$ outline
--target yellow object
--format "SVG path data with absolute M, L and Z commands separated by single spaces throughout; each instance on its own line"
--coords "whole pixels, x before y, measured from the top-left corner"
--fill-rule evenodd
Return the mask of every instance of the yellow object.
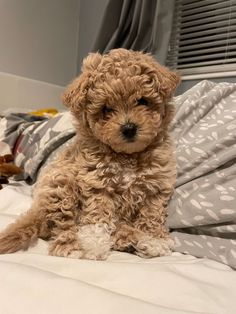
M 56 115 L 57 113 L 58 115 L 58 110 L 54 108 L 45 108 L 41 109 L 34 111 L 28 113 L 34 115 L 39 116 L 52 117 Z

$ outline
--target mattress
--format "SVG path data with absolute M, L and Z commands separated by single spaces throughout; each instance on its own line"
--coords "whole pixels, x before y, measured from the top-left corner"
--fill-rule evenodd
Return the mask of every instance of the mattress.
M 168 313 L 217 313 L 236 313 L 236 273 L 228 266 L 206 258 L 197 258 L 190 255 L 175 252 L 171 256 L 148 259 L 144 259 L 127 253 L 113 252 L 106 261 L 90 261 L 48 256 L 47 251 L 48 243 L 40 239 L 36 246 L 25 252 L 19 252 L 14 254 L 0 255 L 0 314 L 7 314 L 43 314 L 81 313 L 86 314 L 116 314 L 121 313 L 125 314 Z M 32 200 L 31 196 L 33 187 L 22 181 L 17 182 L 13 181 L 0 191 L 0 230 L 29 208 Z

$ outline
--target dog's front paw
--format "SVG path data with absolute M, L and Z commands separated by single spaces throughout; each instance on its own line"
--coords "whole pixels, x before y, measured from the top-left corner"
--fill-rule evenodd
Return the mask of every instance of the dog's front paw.
M 75 258 L 79 258 L 95 260 L 106 260 L 110 252 L 112 246 L 112 242 L 108 225 L 101 223 L 96 224 L 90 224 L 79 227 L 79 230 L 77 234 L 80 245 L 80 250 L 78 253 L 77 251 L 71 252 L 70 257 Z
M 70 231 L 64 231 L 59 234 L 56 239 L 50 243 L 49 248 L 49 254 L 54 256 L 67 257 L 79 259 L 104 260 L 108 257 L 112 244 L 110 235 L 111 231 L 106 224 L 102 224 L 92 224 L 80 226 L 78 232 Z
M 135 248 L 136 248 L 136 254 L 142 257 L 146 258 L 163 256 L 170 255 L 172 250 L 174 247 L 174 239 L 173 241 L 170 237 L 162 238 L 153 238 L 149 236 L 148 236 L 141 238 L 138 242 Z

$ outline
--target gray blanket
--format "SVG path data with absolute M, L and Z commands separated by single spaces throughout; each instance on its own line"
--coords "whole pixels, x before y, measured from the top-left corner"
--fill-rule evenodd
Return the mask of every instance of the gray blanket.
M 72 124 L 72 118 L 70 112 L 66 112 L 57 115 L 56 117 L 50 119 L 25 113 L 12 113 L 1 118 L 0 122 L 0 154 L 4 154 L 1 151 L 1 146 L 5 149 L 4 153 L 8 152 L 8 153 L 12 152 L 14 155 L 16 165 L 24 169 L 23 175 L 23 179 L 27 180 L 28 183 L 34 183 L 41 168 L 49 158 L 54 151 L 58 149 L 71 138 L 75 135 L 75 130 Z M 22 179 L 22 177 L 18 177 L 18 179 Z M 6 150 L 6 145 L 9 148 Z
M 207 257 L 224 263 L 236 268 L 236 139 L 236 84 L 223 83 L 217 84 L 207 81 L 202 81 L 181 96 L 175 98 L 176 108 L 176 114 L 171 131 L 176 143 L 176 156 L 178 167 L 178 177 L 175 192 L 169 204 L 169 211 L 168 224 L 176 243 L 176 251 L 183 253 L 188 253 L 198 257 Z M 24 167 L 26 180 L 34 182 L 40 169 L 45 162 L 51 159 L 72 140 L 75 133 L 70 113 L 65 113 L 48 120 L 40 120 L 36 117 L 24 115 L 10 115 L 1 119 L 0 140 L 8 144 L 14 152 L 16 165 Z
M 200 257 L 208 257 L 236 267 L 236 139 L 236 84 L 223 83 L 217 84 L 207 81 L 203 81 L 192 88 L 184 94 L 175 99 L 177 108 L 175 119 L 172 128 L 172 133 L 176 143 L 176 155 L 178 167 L 178 177 L 175 192 L 169 206 L 169 214 L 168 223 L 176 242 L 176 251 L 185 252 Z

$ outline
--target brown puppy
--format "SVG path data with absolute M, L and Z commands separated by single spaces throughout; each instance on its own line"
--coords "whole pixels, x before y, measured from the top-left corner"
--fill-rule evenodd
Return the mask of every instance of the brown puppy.
M 172 143 L 167 129 L 174 113 L 171 99 L 179 80 L 178 75 L 159 65 L 150 55 L 123 49 L 115 49 L 104 55 L 90 54 L 84 61 L 81 75 L 68 87 L 63 99 L 65 104 L 73 113 L 78 134 L 73 145 L 66 149 L 63 153 L 44 173 L 38 181 L 32 208 L 0 234 L 0 253 L 9 253 L 28 248 L 39 237 L 50 240 L 49 251 L 51 255 L 93 259 L 105 259 L 111 249 L 123 251 L 133 251 L 140 256 L 147 257 L 169 255 L 174 242 L 169 237 L 166 226 L 167 204 L 172 192 L 176 176 L 175 161 L 172 150 Z

